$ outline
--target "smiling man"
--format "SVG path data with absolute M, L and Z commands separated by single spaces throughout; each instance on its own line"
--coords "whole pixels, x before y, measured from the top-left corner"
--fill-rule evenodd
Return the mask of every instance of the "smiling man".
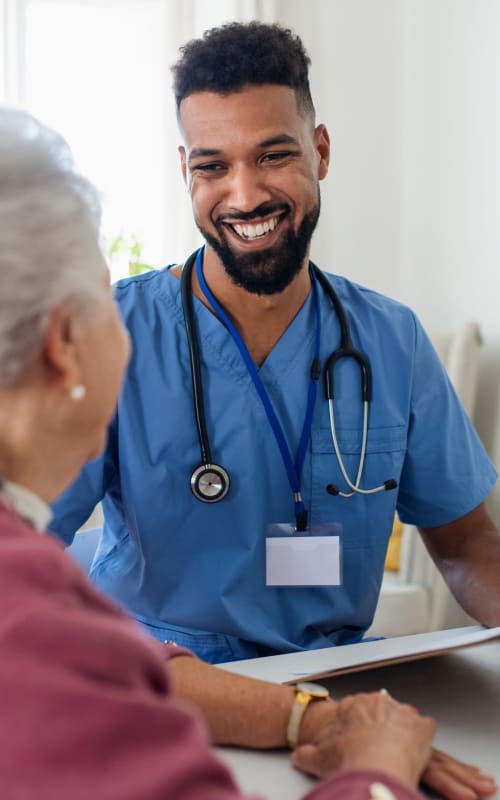
M 154 637 L 187 646 L 208 661 L 215 662 L 360 641 L 374 616 L 394 513 L 420 527 L 425 542 L 458 599 L 471 614 L 485 624 L 500 624 L 500 548 L 498 535 L 482 504 L 497 477 L 419 322 L 408 308 L 339 276 L 325 275 L 310 264 L 310 243 L 320 210 L 320 184 L 328 172 L 330 152 L 328 130 L 316 121 L 308 83 L 309 60 L 298 37 L 280 27 L 254 23 L 223 26 L 186 45 L 174 70 L 183 173 L 205 246 L 185 263 L 120 282 L 115 293 L 133 342 L 133 356 L 104 456 L 86 469 L 78 481 L 56 504 L 53 527 L 67 542 L 102 497 L 106 522 L 92 571 L 93 581 L 137 618 Z M 328 403 L 324 382 L 325 369 L 330 374 Z
M 324 125 L 315 130 L 311 111 L 304 116 L 299 111 L 295 90 L 286 86 L 249 86 L 228 96 L 212 92 L 196 92 L 187 96 L 180 104 L 179 119 L 185 145 L 180 148 L 183 173 L 192 199 L 195 221 L 207 243 L 203 259 L 203 271 L 208 285 L 212 286 L 221 305 L 227 309 L 257 365 L 261 365 L 304 304 L 312 286 L 307 266 L 311 238 L 319 216 L 319 180 L 327 175 L 329 156 L 329 139 Z M 206 303 L 199 285 L 195 285 L 194 292 Z M 234 304 L 240 310 L 236 317 L 232 311 Z
M 228 96 L 212 92 L 195 92 L 182 101 L 179 114 L 185 145 L 180 148 L 183 172 L 192 199 L 195 220 L 208 245 L 205 270 L 210 259 L 222 265 L 232 285 L 258 297 L 280 295 L 301 274 L 306 297 L 310 287 L 307 271 L 303 269 L 309 250 L 311 238 L 319 217 L 320 203 L 318 181 L 326 176 L 329 157 L 329 139 L 324 125 L 315 130 L 312 109 L 303 116 L 299 111 L 295 92 L 290 86 L 251 86 Z

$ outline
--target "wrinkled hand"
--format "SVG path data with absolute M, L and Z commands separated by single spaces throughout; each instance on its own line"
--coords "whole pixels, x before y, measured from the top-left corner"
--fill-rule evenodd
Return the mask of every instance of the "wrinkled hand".
M 421 776 L 421 781 L 448 800 L 473 800 L 494 795 L 497 789 L 494 779 L 484 773 L 477 767 L 464 763 L 433 747 L 430 759 Z M 319 748 L 316 753 L 314 763 L 307 756 L 307 750 L 292 756 L 294 767 L 321 777 L 339 767 L 333 763 L 329 744 L 337 734 L 337 702 L 326 703 L 311 703 L 305 715 L 301 727 L 301 745 L 309 744 Z
M 449 800 L 477 800 L 477 798 L 487 797 L 495 794 L 497 790 L 495 780 L 491 777 L 482 773 L 480 769 L 476 767 L 457 760 L 443 752 L 433 748 L 430 760 L 421 777 L 421 781 Z
M 299 745 L 290 758 L 294 766 L 311 774 L 323 776 L 336 769 L 349 768 L 370 768 L 382 770 L 416 787 L 422 773 L 430 761 L 435 725 L 432 719 L 420 715 L 413 707 L 399 703 L 388 695 L 374 693 L 347 696 L 336 705 L 335 714 L 329 725 L 324 726 L 313 743 Z

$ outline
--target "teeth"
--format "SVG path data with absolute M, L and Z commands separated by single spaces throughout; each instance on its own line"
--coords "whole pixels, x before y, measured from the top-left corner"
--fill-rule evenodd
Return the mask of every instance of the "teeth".
M 238 224 L 233 224 L 232 226 L 236 233 L 242 238 L 249 240 L 257 239 L 264 236 L 275 229 L 278 223 L 279 219 L 277 216 L 264 222 L 253 225 L 249 224 L 244 225 Z

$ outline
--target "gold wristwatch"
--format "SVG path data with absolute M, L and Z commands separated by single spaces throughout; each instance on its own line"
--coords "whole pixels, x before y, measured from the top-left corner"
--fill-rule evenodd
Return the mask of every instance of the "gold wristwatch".
M 328 690 L 324 687 L 320 685 L 312 683 L 302 682 L 295 685 L 296 694 L 295 701 L 290 716 L 287 729 L 287 744 L 290 749 L 294 749 L 298 746 L 300 725 L 304 714 L 308 706 L 311 701 L 322 700 L 330 701 L 330 696 Z

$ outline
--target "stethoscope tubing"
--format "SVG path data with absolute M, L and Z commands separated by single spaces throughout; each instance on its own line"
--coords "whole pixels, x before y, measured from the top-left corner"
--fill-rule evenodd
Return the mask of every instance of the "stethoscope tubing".
M 315 265 L 311 264 L 316 279 L 333 304 L 340 326 L 340 347 L 331 354 L 325 365 L 325 390 L 329 406 L 330 427 L 335 454 L 343 478 L 351 491 L 343 492 L 331 483 L 325 488 L 329 494 L 346 498 L 358 494 L 366 495 L 396 488 L 398 483 L 393 479 L 386 480 L 383 484 L 369 489 L 361 489 L 360 484 L 365 462 L 368 430 L 368 409 L 372 394 L 371 370 L 368 360 L 363 353 L 353 347 L 347 317 L 342 304 L 333 287 L 326 277 Z M 181 295 L 189 354 L 193 393 L 193 403 L 202 464 L 195 469 L 191 478 L 191 488 L 196 497 L 203 502 L 214 503 L 224 498 L 229 488 L 229 476 L 223 467 L 213 464 L 207 431 L 200 364 L 201 364 L 199 345 L 194 323 L 193 296 L 191 286 L 191 274 L 198 254 L 196 250 L 186 261 L 181 274 Z M 336 433 L 334 409 L 335 388 L 334 383 L 334 370 L 339 361 L 346 358 L 353 358 L 359 366 L 361 379 L 361 396 L 363 407 L 362 441 L 359 461 L 355 483 L 349 478 L 341 454 Z M 209 492 L 204 488 L 208 476 Z M 217 491 L 213 489 L 214 483 L 218 486 Z
M 184 319 L 188 344 L 193 393 L 195 417 L 200 449 L 200 453 L 202 464 L 208 465 L 212 464 L 211 450 L 207 433 L 201 373 L 201 361 L 198 337 L 195 330 L 194 321 L 193 295 L 191 288 L 191 276 L 193 265 L 195 264 L 197 252 L 195 251 L 189 257 L 184 265 L 181 277 L 181 296 L 184 313 Z

